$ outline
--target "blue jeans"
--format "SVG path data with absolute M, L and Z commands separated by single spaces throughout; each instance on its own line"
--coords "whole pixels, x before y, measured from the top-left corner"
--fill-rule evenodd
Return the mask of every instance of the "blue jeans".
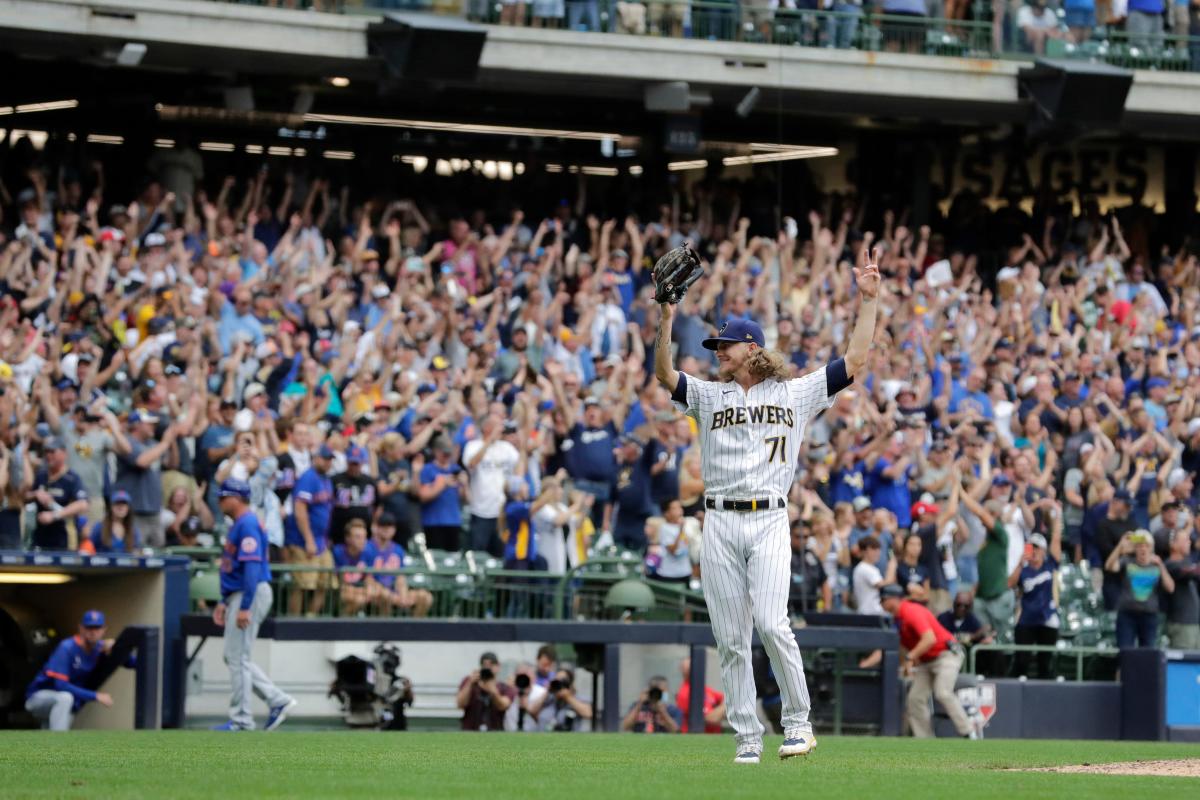
M 1157 642 L 1157 635 L 1158 615 L 1153 613 L 1128 611 L 1119 611 L 1116 620 L 1116 634 L 1118 647 L 1122 649 L 1136 647 L 1155 647 Z
M 978 584 L 979 578 L 977 557 L 973 555 L 960 555 L 956 559 L 956 565 L 959 573 L 958 584 L 960 588 L 974 587 Z
M 846 16 L 830 16 L 826 18 L 826 37 L 829 46 L 844 49 L 850 48 L 854 42 L 862 13 L 862 7 L 851 3 L 835 2 L 832 10 L 837 14 Z
M 598 0 L 567 0 L 568 30 L 579 30 L 600 31 L 600 26 Z M 581 24 L 585 14 L 587 18 L 586 25 Z

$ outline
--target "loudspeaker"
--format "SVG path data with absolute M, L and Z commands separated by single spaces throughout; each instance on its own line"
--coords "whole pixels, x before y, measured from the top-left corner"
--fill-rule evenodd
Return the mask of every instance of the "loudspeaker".
M 1018 74 L 1019 96 L 1033 101 L 1033 114 L 1029 124 L 1034 128 L 1085 127 L 1089 129 L 1117 127 L 1121 121 L 1127 96 L 1133 80 L 1133 72 L 1108 65 L 1053 59 L 1037 59 L 1033 67 L 1020 70 Z
M 395 78 L 433 80 L 475 80 L 480 57 L 486 37 L 486 28 L 459 19 L 432 15 L 390 13 L 385 15 L 383 21 L 369 25 L 367 31 L 368 52 L 384 60 L 391 75 Z

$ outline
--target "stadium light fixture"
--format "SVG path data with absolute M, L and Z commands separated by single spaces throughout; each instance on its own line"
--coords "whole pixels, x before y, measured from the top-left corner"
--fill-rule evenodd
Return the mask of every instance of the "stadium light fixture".
M 583 174 L 591 176 L 615 177 L 620 173 L 617 167 L 612 167 L 582 166 L 581 171 Z
M 199 146 L 200 151 L 217 152 L 232 152 L 236 149 L 234 143 L 216 142 L 201 142 Z
M 119 145 L 124 145 L 124 137 L 117 135 L 95 134 L 88 134 L 86 141 L 92 144 Z
M 837 148 L 831 147 L 795 145 L 780 145 L 756 143 L 749 144 L 752 153 L 743 155 L 726 156 L 721 160 L 724 166 L 735 166 L 766 163 L 782 161 L 836 156 L 839 152 Z
M 314 113 L 302 115 L 305 122 L 400 128 L 473 134 L 555 138 L 597 141 L 608 139 L 623 140 L 629 139 L 613 132 L 575 131 L 569 130 L 450 122 Z
M 155 148 L 168 149 L 174 148 L 175 144 L 175 140 L 169 139 L 161 139 L 154 139 L 154 144 Z
M 703 169 L 707 167 L 708 163 L 706 159 L 689 160 L 673 162 L 669 162 L 667 166 L 669 171 L 683 171 Z
M 68 583 L 75 579 L 74 575 L 62 573 L 34 572 L 0 572 L 0 584 L 57 585 Z
M 334 87 L 339 88 L 347 88 L 350 84 L 350 79 L 342 76 L 337 76 L 328 78 L 328 82 Z
M 633 176 L 639 176 L 643 174 L 644 170 L 642 166 L 637 164 L 634 164 L 629 166 L 629 174 Z
M 74 109 L 79 105 L 78 100 L 70 99 L 69 100 L 49 101 L 43 102 L 0 107 L 0 116 Z
M 335 160 L 344 160 L 346 161 L 355 159 L 355 154 L 350 151 L 326 150 L 323 154 L 326 159 Z
M 257 155 L 261 155 L 264 151 L 263 145 L 257 144 L 247 144 L 244 149 L 247 154 Z
M 292 156 L 292 148 L 280 146 L 268 146 L 267 151 L 268 155 L 275 156 Z

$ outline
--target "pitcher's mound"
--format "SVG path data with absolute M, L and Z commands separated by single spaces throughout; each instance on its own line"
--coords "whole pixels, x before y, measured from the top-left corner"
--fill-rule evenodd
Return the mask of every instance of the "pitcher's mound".
M 1039 768 L 1028 770 L 1038 772 L 1103 774 L 1141 776 L 1200 777 L 1200 757 L 1192 759 L 1141 761 L 1095 764 L 1068 765 L 1064 766 Z

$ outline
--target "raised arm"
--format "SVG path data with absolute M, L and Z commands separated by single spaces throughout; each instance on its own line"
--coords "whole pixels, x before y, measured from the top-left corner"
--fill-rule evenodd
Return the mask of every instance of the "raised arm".
M 671 336 L 675 311 L 675 306 L 668 303 L 660 304 L 660 316 L 658 325 L 655 349 L 655 375 L 659 382 L 674 396 L 679 380 L 679 372 L 674 369 L 671 348 Z
M 876 247 L 873 257 L 865 246 L 860 251 L 859 266 L 854 268 L 854 274 L 861 298 L 858 317 L 844 358 L 847 378 L 852 378 L 862 372 L 866 367 L 875 332 L 881 279 L 877 264 L 882 248 Z

